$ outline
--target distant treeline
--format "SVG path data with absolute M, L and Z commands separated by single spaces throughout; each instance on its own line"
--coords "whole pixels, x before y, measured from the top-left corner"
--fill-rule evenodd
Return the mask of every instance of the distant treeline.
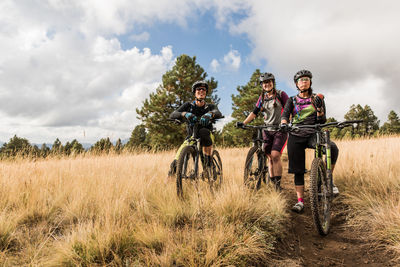
M 200 80 L 206 80 L 210 86 L 206 102 L 219 104 L 220 98 L 216 95 L 218 82 L 212 77 L 207 80 L 207 74 L 201 66 L 196 63 L 196 57 L 190 57 L 186 55 L 182 55 L 177 58 L 174 66 L 162 76 L 162 83 L 143 103 L 141 108 L 136 109 L 137 117 L 142 122 L 134 128 L 128 142 L 124 145 L 119 138 L 114 145 L 109 138 L 103 138 L 96 142 L 88 151 L 76 140 L 62 144 L 57 137 L 50 149 L 45 143 L 40 148 L 36 145 L 31 145 L 27 139 L 15 136 L 2 146 L 0 150 L 0 158 L 7 158 L 19 156 L 26 157 L 70 156 L 85 153 L 96 154 L 130 152 L 148 150 L 157 151 L 177 148 L 186 138 L 186 130 L 184 124 L 178 125 L 167 120 L 170 114 L 184 103 L 193 100 L 193 95 L 190 88 L 194 82 Z M 233 120 L 225 125 L 222 130 L 215 132 L 215 141 L 217 145 L 227 147 L 237 147 L 250 145 L 252 138 L 252 133 L 234 127 L 235 123 L 244 120 L 253 109 L 262 90 L 257 82 L 261 72 L 257 69 L 252 75 L 248 83 L 243 86 L 237 86 L 237 94 L 232 96 L 232 115 Z M 332 129 L 331 134 L 332 139 L 352 138 L 393 134 L 400 134 L 400 120 L 395 111 L 389 111 L 388 120 L 382 126 L 369 105 L 362 106 L 353 104 L 343 118 L 347 120 L 361 120 L 365 122 L 354 128 Z M 252 124 L 262 124 L 263 120 L 260 115 Z M 328 122 L 337 120 L 334 118 L 328 118 Z M 326 113 L 329 117 L 329 109 Z

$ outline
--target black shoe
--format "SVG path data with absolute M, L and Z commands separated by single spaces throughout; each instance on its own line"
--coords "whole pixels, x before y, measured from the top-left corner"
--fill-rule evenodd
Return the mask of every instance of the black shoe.
M 177 161 L 175 160 L 173 160 L 170 165 L 170 170 L 169 168 L 168 176 L 174 176 L 176 173 L 176 167 Z
M 282 192 L 282 188 L 280 184 L 280 181 L 277 181 L 275 184 L 275 190 L 278 192 Z

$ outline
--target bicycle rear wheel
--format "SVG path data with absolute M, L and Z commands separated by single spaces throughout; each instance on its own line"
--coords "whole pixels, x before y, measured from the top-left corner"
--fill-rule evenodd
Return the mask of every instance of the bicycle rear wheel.
M 212 156 L 213 163 L 211 173 L 211 178 L 209 181 L 211 189 L 216 188 L 214 189 L 218 189 L 221 187 L 223 179 L 223 175 L 222 162 L 218 151 L 214 150 Z
M 253 190 L 257 190 L 260 188 L 262 180 L 265 176 L 265 171 L 264 173 L 265 165 L 265 155 L 260 151 L 258 147 L 252 147 L 249 151 L 246 158 L 244 173 L 244 183 L 248 188 Z
M 195 167 L 195 163 L 196 153 L 194 147 L 190 146 L 185 146 L 182 150 L 179 156 L 177 163 L 176 179 L 177 193 L 178 197 L 184 198 L 183 197 L 184 191 L 183 186 L 187 187 L 189 182 L 196 179 Z
M 320 235 L 326 236 L 329 232 L 330 226 L 330 214 L 331 216 L 330 207 L 330 186 L 328 182 L 326 170 L 324 162 L 321 158 L 315 158 L 312 162 L 310 173 L 310 198 L 312 215 L 314 220 L 314 223 Z

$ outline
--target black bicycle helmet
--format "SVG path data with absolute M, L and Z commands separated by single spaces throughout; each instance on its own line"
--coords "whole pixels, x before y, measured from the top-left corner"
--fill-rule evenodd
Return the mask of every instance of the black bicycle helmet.
M 197 87 L 201 87 L 202 86 L 206 88 L 206 92 L 208 93 L 209 87 L 206 81 L 202 80 L 198 81 L 197 81 L 193 83 L 192 88 L 192 93 L 194 94 L 196 90 Z
M 312 73 L 308 70 L 301 70 L 297 72 L 294 76 L 294 82 L 296 83 L 299 78 L 304 77 L 310 77 L 308 78 L 312 79 Z
M 262 73 L 259 78 L 259 83 L 261 84 L 265 81 L 273 80 L 271 81 L 275 82 L 275 78 L 273 74 L 271 73 L 265 72 L 267 73 Z

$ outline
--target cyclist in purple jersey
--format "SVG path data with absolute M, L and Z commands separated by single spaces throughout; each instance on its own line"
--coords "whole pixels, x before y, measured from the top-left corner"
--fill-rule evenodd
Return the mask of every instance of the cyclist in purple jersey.
M 293 125 L 309 125 L 325 123 L 326 121 L 325 104 L 323 96 L 314 94 L 311 87 L 312 81 L 312 73 L 307 70 L 301 70 L 295 74 L 294 79 L 296 86 L 299 91 L 298 95 L 289 98 L 282 113 L 281 128 L 286 129 L 290 118 Z M 305 148 L 314 148 L 316 140 L 315 129 L 309 128 L 303 128 L 297 132 L 290 132 L 288 139 L 288 147 L 287 147 L 289 163 L 289 173 L 294 173 L 294 178 L 297 197 L 298 201 L 291 210 L 301 212 L 304 208 L 304 184 L 305 162 Z M 338 156 L 338 149 L 335 143 L 331 142 L 332 172 Z M 339 194 L 338 188 L 334 184 L 333 191 L 335 195 Z
M 258 100 L 254 109 L 243 122 L 238 122 L 236 127 L 241 127 L 249 123 L 261 112 L 263 113 L 265 125 L 272 125 L 279 126 L 283 109 L 288 99 L 288 95 L 283 91 L 276 89 L 276 84 L 274 75 L 271 73 L 264 73 L 260 75 L 259 81 L 263 90 Z M 287 133 L 280 132 L 275 129 L 263 130 L 263 138 L 265 142 L 264 146 L 265 152 L 268 158 L 269 169 L 271 180 L 275 185 L 276 190 L 279 191 L 282 189 L 280 185 L 282 173 L 281 155 L 286 143 L 287 137 Z

